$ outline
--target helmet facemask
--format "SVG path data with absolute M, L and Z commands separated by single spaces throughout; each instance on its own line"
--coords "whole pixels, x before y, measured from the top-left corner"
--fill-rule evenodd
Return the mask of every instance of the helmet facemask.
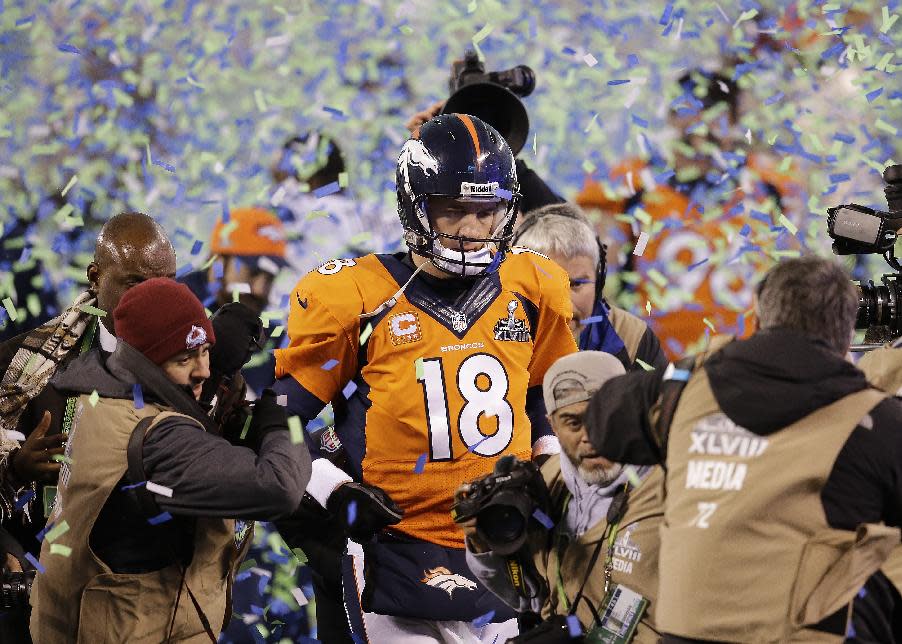
M 429 259 L 434 266 L 447 274 L 459 277 L 469 277 L 495 272 L 503 259 L 512 239 L 519 198 L 519 194 L 512 194 L 511 199 L 497 198 L 491 199 L 461 197 L 457 195 L 428 195 L 418 199 L 413 208 L 417 219 L 413 226 L 406 227 L 405 240 L 411 251 Z M 438 232 L 430 219 L 428 211 L 430 196 L 451 198 L 460 203 L 483 203 L 497 206 L 492 229 L 486 237 L 474 237 Z M 467 244 L 482 244 L 478 250 L 464 250 Z

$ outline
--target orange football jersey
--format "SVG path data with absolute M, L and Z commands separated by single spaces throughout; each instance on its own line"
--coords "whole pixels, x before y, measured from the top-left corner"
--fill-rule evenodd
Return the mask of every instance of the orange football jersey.
M 489 473 L 500 455 L 511 454 L 527 460 L 531 455 L 531 427 L 527 412 L 527 388 L 541 386 L 545 371 L 558 358 L 577 350 L 567 324 L 571 314 L 567 275 L 549 259 L 526 249 L 513 249 L 495 274 L 475 280 L 468 291 L 442 296 L 442 281 L 420 273 L 394 303 L 372 317 L 360 317 L 379 309 L 408 279 L 414 270 L 397 255 L 369 255 L 353 260 L 332 260 L 304 277 L 294 290 L 288 322 L 289 346 L 276 352 L 276 377 L 290 375 L 323 402 L 337 399 L 336 430 L 351 457 L 358 456 L 364 481 L 381 487 L 406 511 L 402 522 L 390 529 L 447 547 L 463 548 L 463 535 L 449 516 L 453 495 L 460 484 Z
M 780 218 L 781 212 L 772 202 L 791 188 L 785 180 L 774 188 L 774 177 L 755 170 L 758 180 L 744 180 L 732 189 L 714 187 L 698 202 L 666 183 L 658 183 L 648 190 L 642 186 L 649 171 L 640 163 L 634 162 L 620 167 L 612 175 L 615 184 L 624 186 L 639 199 L 640 213 L 636 216 L 637 226 L 621 223 L 622 230 L 635 244 L 641 231 L 647 234 L 647 243 L 641 255 L 632 257 L 633 270 L 640 276 L 627 306 L 643 313 L 650 309 L 649 324 L 660 338 L 669 358 L 676 359 L 697 346 L 709 328 L 711 333 L 734 333 L 745 337 L 752 326 L 739 319 L 751 310 L 753 286 L 777 260 L 781 251 L 799 249 L 800 243 Z M 596 182 L 588 181 L 576 201 L 585 208 L 597 208 L 612 215 L 623 214 L 628 199 L 608 199 Z

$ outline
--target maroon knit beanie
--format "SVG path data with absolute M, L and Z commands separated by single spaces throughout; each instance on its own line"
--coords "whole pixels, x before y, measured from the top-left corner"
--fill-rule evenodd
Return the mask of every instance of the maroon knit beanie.
M 213 327 L 201 303 L 188 287 L 169 278 L 153 278 L 140 283 L 126 291 L 113 313 L 114 325 L 116 336 L 130 345 L 159 366 L 179 353 L 197 348 L 207 342 L 215 343 Z

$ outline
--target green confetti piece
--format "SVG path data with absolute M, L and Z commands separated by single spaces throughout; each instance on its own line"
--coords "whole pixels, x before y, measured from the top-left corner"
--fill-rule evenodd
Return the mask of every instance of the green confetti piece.
M 402 25 L 399 29 L 403 34 L 408 35 L 412 35 L 414 32 L 414 28 L 409 25 L 404 24 L 406 25 Z
M 624 472 L 627 478 L 631 484 L 635 487 L 639 487 L 642 481 L 634 467 L 631 465 L 626 465 L 624 468 Z
M 329 216 L 329 212 L 325 210 L 314 210 L 307 214 L 304 219 L 308 221 L 323 218 Z
M 643 369 L 647 371 L 651 371 L 655 370 L 655 368 L 647 363 L 638 358 L 636 358 L 636 363 L 640 365 Z
M 582 168 L 585 173 L 589 174 L 593 173 L 596 169 L 596 165 L 591 161 L 589 159 L 585 159 L 582 164 Z
M 50 530 L 45 534 L 45 539 L 51 543 L 64 534 L 69 530 L 69 526 L 66 520 L 64 520 L 57 524 Z
M 305 552 L 300 548 L 293 548 L 292 552 L 295 558 L 299 564 L 305 564 L 308 562 L 308 558 Z
M 101 309 L 91 305 L 80 305 L 80 311 L 90 315 L 94 315 L 98 317 L 106 317 L 107 313 Z
M 881 119 L 878 119 L 875 124 L 876 128 L 886 132 L 893 136 L 897 136 L 897 128 L 889 123 Z
M 74 205 L 67 203 L 60 207 L 54 215 L 54 220 L 60 223 L 64 222 L 74 210 Z
M 646 309 L 646 314 L 650 316 L 652 308 L 651 302 L 647 300 L 646 302 L 645 311 Z
M 11 298 L 7 297 L 2 300 L 2 303 L 8 315 L 9 319 L 13 322 L 17 320 L 18 316 L 18 312 Z
M 893 53 L 886 53 L 880 60 L 876 65 L 876 69 L 880 71 L 886 71 L 888 65 L 892 59 L 894 55 Z
M 338 183 L 341 188 L 346 188 L 349 184 L 349 176 L 347 172 L 340 172 L 338 175 Z
M 882 24 L 880 29 L 881 33 L 886 34 L 892 27 L 899 18 L 897 14 L 890 15 L 889 13 L 888 6 L 883 6 L 882 9 Z
M 72 462 L 70 458 L 64 455 L 59 454 L 51 457 L 51 460 L 61 463 L 71 464 Z
M 72 177 L 61 192 L 61 196 L 65 197 L 65 196 L 69 191 L 77 182 L 78 178 L 77 174 Z
M 359 342 L 361 346 L 367 341 L 371 334 L 373 330 L 371 323 L 367 323 L 367 325 L 361 334 Z
M 60 555 L 64 557 L 69 557 L 72 551 L 71 547 L 60 544 L 51 544 L 50 553 Z
M 241 441 L 244 440 L 246 436 L 250 426 L 252 419 L 252 415 L 249 415 L 246 419 L 239 437 Z
M 244 572 L 256 566 L 258 564 L 254 559 L 250 558 L 244 561 L 239 567 L 238 572 Z
M 417 380 L 423 380 L 423 359 L 424 358 L 420 357 L 415 360 L 415 371 Z
M 259 88 L 254 90 L 254 98 L 257 109 L 261 112 L 266 112 L 267 108 L 265 97 L 262 91 Z
M 653 268 L 648 271 L 648 276 L 654 283 L 663 288 L 667 285 L 667 279 L 658 269 Z
M 288 418 L 288 424 L 290 436 L 292 444 L 299 444 L 304 442 L 301 420 L 298 416 L 292 416 Z
M 781 213 L 778 218 L 778 221 L 794 236 L 798 231 L 797 227 L 787 218 Z
M 26 308 L 29 313 L 32 317 L 37 317 L 40 313 L 42 309 L 40 299 L 36 293 L 29 293 L 26 299 Z
M 95 389 L 90 395 L 88 399 L 89 403 L 94 408 L 99 400 L 99 395 L 98 393 Z
M 707 317 L 703 318 L 703 323 L 709 328 L 710 328 L 713 333 L 716 333 L 716 328 L 715 326 Z
M 778 173 L 786 173 L 789 169 L 792 163 L 792 157 L 787 156 L 783 158 L 783 159 L 778 167 Z
M 273 330 L 271 337 L 276 338 L 281 336 L 284 331 L 284 327 L 281 325 L 277 325 Z
M 147 167 L 150 169 L 152 166 L 152 159 L 150 147 L 149 142 L 145 144 L 146 155 Z

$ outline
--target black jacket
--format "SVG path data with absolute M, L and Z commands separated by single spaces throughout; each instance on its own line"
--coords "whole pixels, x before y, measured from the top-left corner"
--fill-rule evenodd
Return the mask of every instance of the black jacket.
M 54 377 L 50 383 L 61 392 L 87 394 L 96 390 L 102 398 L 133 399 L 134 383 L 140 384 L 144 400 L 165 406 L 195 419 L 208 430 L 203 432 L 195 424 L 176 417 L 160 422 L 148 436 L 143 445 L 143 467 L 147 479 L 173 490 L 172 498 L 154 495 L 159 507 L 181 520 L 181 527 L 190 532 L 193 517 L 221 517 L 267 520 L 292 513 L 299 504 L 311 473 L 310 457 L 305 445 L 292 443 L 287 429 L 265 433 L 258 455 L 246 447 L 234 446 L 216 434 L 216 428 L 200 406 L 186 390 L 169 381 L 164 372 L 121 340 L 115 351 L 103 362 L 98 351 L 92 351 L 76 359 L 67 371 Z M 115 571 L 151 570 L 166 557 L 156 550 L 155 536 L 134 498 L 121 487 L 141 481 L 130 481 L 127 475 L 103 508 L 92 532 L 91 545 Z
M 746 341 L 733 341 L 702 364 L 719 407 L 734 423 L 760 435 L 767 436 L 848 395 L 870 387 L 863 373 L 824 345 L 794 331 L 778 329 L 758 332 Z M 877 405 L 849 437 L 839 453 L 820 496 L 830 527 L 853 531 L 859 524 L 884 522 L 892 526 L 902 526 L 902 401 L 891 397 Z M 600 454 L 615 461 L 641 464 L 659 461 L 647 437 L 652 436 L 648 413 L 660 394 L 663 371 L 634 372 L 608 381 L 590 400 L 586 421 L 590 439 Z M 881 572 L 874 575 L 854 603 L 855 641 L 894 642 L 902 631 L 901 598 Z

